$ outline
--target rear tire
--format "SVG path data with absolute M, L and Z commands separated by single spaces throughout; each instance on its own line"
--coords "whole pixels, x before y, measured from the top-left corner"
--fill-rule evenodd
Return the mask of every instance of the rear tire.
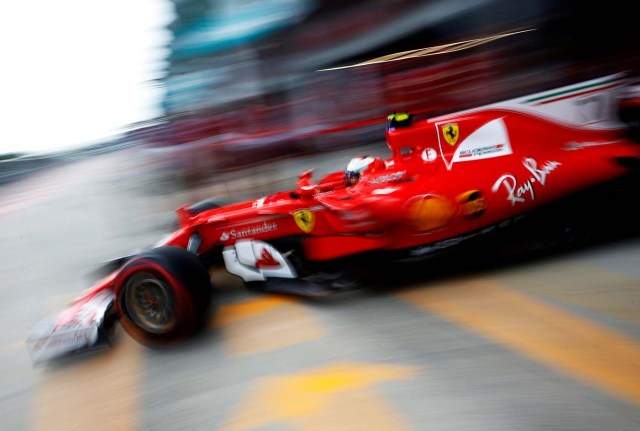
M 209 273 L 196 256 L 181 247 L 163 246 L 144 252 L 127 262 L 119 272 L 115 282 L 116 299 L 115 304 L 116 312 L 120 322 L 126 332 L 140 343 L 155 347 L 161 347 L 175 344 L 191 336 L 202 329 L 207 320 L 212 297 L 212 287 Z

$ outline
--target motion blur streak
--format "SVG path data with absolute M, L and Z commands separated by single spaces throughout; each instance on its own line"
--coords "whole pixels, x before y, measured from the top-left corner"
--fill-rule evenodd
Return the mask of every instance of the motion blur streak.
M 219 311 L 219 315 L 215 320 L 215 324 L 222 332 L 225 346 L 236 356 L 250 355 L 272 351 L 299 343 L 324 337 L 326 333 L 324 329 L 314 321 L 309 311 L 302 305 L 289 298 L 275 297 L 265 297 L 251 300 L 236 304 L 224 305 Z M 285 313 L 286 319 L 273 314 L 277 308 L 279 313 Z
M 33 429 L 37 431 L 108 430 L 126 431 L 139 429 L 137 414 L 139 410 L 138 396 L 140 392 L 141 367 L 143 359 L 143 347 L 127 337 L 121 337 L 116 347 L 106 354 L 100 354 L 90 360 L 77 363 L 67 367 L 62 365 L 60 369 L 49 369 L 39 376 L 40 381 L 34 403 L 35 415 Z
M 581 380 L 640 406 L 640 343 L 621 334 L 555 307 L 486 280 L 469 282 L 460 281 L 436 285 L 429 289 L 402 293 L 402 297 L 428 312 L 436 313 L 483 336 Z
M 279 423 L 291 424 L 287 429 L 309 431 L 318 430 L 351 429 L 347 424 L 358 424 L 352 429 L 365 430 L 407 430 L 412 429 L 390 405 L 388 401 L 375 393 L 375 386 L 390 381 L 412 379 L 418 374 L 418 368 L 388 364 L 348 363 L 337 363 L 300 373 L 264 378 L 251 390 L 247 399 L 236 408 L 236 412 L 222 429 L 226 431 L 236 431 L 256 429 Z M 252 412 L 251 416 L 245 413 Z
M 530 266 L 527 270 L 526 275 L 518 274 L 517 271 L 507 272 L 505 277 L 500 276 L 496 279 L 502 284 L 518 286 L 518 288 L 551 297 L 567 303 L 574 304 L 588 310 L 614 317 L 622 322 L 628 322 L 633 325 L 640 325 L 640 313 L 638 313 L 638 294 L 639 289 L 638 280 L 612 271 L 606 271 L 601 268 L 596 268 L 586 265 L 574 264 L 563 261 L 561 262 L 548 262 L 543 265 Z M 633 261 L 634 257 L 629 255 L 629 261 Z M 558 280 L 559 274 L 564 275 Z
M 401 52 L 387 55 L 363 62 L 351 65 L 324 69 L 320 69 L 320 71 L 327 71 L 344 69 L 394 61 L 404 60 L 412 58 L 451 53 L 462 50 L 471 48 L 509 36 L 535 30 L 536 29 L 525 29 L 516 31 L 494 35 L 476 39 L 469 40 L 431 47 Z
M 104 166 L 104 160 L 91 160 L 84 163 L 58 162 L 59 164 L 36 172 L 18 182 L 5 184 L 0 188 L 0 218 L 17 215 L 22 210 L 52 200 L 55 196 L 74 188 L 78 179 L 90 177 L 98 179 L 108 178 L 110 174 Z M 1 165 L 10 171 L 9 165 Z

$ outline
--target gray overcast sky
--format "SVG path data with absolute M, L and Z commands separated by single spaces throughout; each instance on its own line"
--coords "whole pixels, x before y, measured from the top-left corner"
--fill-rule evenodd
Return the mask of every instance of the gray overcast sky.
M 44 152 L 81 146 L 112 136 L 128 124 L 158 116 L 162 89 L 154 88 L 148 81 L 157 77 L 165 54 L 162 45 L 169 41 L 170 35 L 163 28 L 173 17 L 173 6 L 165 0 L 120 0 L 98 1 L 76 0 L 31 0 L 26 2 L 6 1 L 0 3 L 0 14 L 3 18 L 0 28 L 0 50 L 4 63 L 0 71 L 0 153 L 19 151 Z

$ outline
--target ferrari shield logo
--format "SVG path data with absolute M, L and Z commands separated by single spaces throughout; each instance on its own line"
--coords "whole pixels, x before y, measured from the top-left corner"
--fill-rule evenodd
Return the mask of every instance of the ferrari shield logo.
M 441 129 L 445 140 L 449 145 L 454 146 L 458 140 L 459 132 L 459 127 L 457 123 L 450 123 L 442 126 Z
M 308 233 L 312 231 L 314 227 L 315 223 L 315 217 L 313 212 L 309 210 L 298 210 L 292 213 L 296 224 L 303 232 Z

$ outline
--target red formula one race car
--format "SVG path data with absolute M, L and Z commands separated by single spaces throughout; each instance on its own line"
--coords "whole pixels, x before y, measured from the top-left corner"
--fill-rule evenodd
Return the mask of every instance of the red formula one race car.
M 97 344 L 117 321 L 129 335 L 145 345 L 171 345 L 194 334 L 208 317 L 213 294 L 210 269 L 222 268 L 243 280 L 248 287 L 260 290 L 305 295 L 322 295 L 359 286 L 356 269 L 381 267 L 395 261 L 418 259 L 453 248 L 481 237 L 492 237 L 517 220 L 633 172 L 640 164 L 640 144 L 626 137 L 624 124 L 617 117 L 616 96 L 626 83 L 623 75 L 614 75 L 433 119 L 415 121 L 408 112 L 390 115 L 385 137 L 392 156 L 385 160 L 367 155 L 355 157 L 343 170 L 330 174 L 315 184 L 310 171 L 300 175 L 296 189 L 221 207 L 206 201 L 177 209 L 179 228 L 169 237 L 140 253 L 116 261 L 110 274 L 85 292 L 52 320 L 42 321 L 26 343 L 34 361 L 43 361 Z M 586 208 L 597 208 L 601 203 L 585 195 Z M 551 219 L 563 218 L 560 210 Z

